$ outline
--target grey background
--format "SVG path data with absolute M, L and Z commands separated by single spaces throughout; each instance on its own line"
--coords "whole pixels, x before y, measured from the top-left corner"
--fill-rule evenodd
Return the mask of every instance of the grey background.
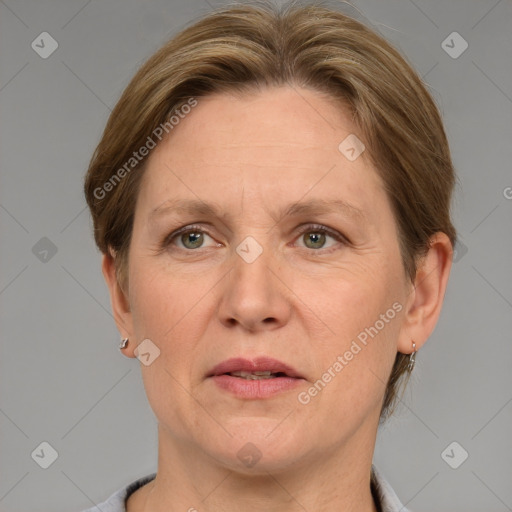
M 102 501 L 115 490 L 156 469 L 157 453 L 156 421 L 145 397 L 138 361 L 122 357 L 117 348 L 119 336 L 110 312 L 109 296 L 100 271 L 100 255 L 93 243 L 90 220 L 82 193 L 82 178 L 110 111 L 137 67 L 173 34 L 220 3 L 203 0 L 186 1 L 0 0 L 0 84 L 1 154 L 0 219 L 1 224 L 0 271 L 1 341 L 0 368 L 0 511 L 77 511 Z M 396 44 L 427 81 L 442 111 L 460 181 L 454 203 L 454 218 L 461 240 L 440 320 L 430 340 L 418 354 L 417 365 L 398 412 L 379 433 L 374 460 L 403 501 L 412 511 L 512 511 L 512 379 L 511 375 L 512 239 L 510 235 L 512 138 L 511 1 L 360 0 L 354 4 L 382 34 Z M 48 469 L 41 468 L 30 455 L 45 440 L 58 451 L 58 457 Z M 455 60 L 440 45 L 455 30 L 470 44 L 467 50 Z M 45 30 L 60 46 L 45 60 L 30 45 Z M 455 440 L 470 456 L 455 470 L 440 455 Z M 460 458 L 461 448 L 454 449 L 452 459 Z

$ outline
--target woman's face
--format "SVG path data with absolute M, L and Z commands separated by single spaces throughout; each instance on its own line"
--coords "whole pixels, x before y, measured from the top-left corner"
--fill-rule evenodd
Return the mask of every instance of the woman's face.
M 165 441 L 213 457 L 222 465 L 244 471 L 257 461 L 252 471 L 277 470 L 341 452 L 348 456 L 373 448 L 385 387 L 398 350 L 411 352 L 411 336 L 405 331 L 404 314 L 411 299 L 412 286 L 405 278 L 399 250 L 396 224 L 380 178 L 351 138 L 339 147 L 348 136 L 359 135 L 346 113 L 315 91 L 284 87 L 257 92 L 240 99 L 221 93 L 200 99 L 190 114 L 151 152 L 138 197 L 129 256 L 129 310 L 124 318 L 124 332 L 137 344 L 149 338 L 139 354 L 145 388 Z M 232 358 L 273 358 L 288 366 L 287 377 L 249 379 L 239 376 L 211 376 L 216 365 Z M 275 363 L 259 367 L 272 370 L 284 369 Z

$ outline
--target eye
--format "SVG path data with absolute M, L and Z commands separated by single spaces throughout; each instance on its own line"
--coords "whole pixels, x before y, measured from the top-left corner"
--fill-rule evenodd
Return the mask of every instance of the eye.
M 346 239 L 341 234 L 322 225 L 308 225 L 301 230 L 299 240 L 303 241 L 306 248 L 315 250 L 329 248 L 333 245 L 325 247 L 325 243 L 329 237 L 341 243 L 347 243 Z
M 165 239 L 163 244 L 164 246 L 175 245 L 180 249 L 189 250 L 199 249 L 204 247 L 205 237 L 212 239 L 204 230 L 196 226 L 186 226 L 175 232 L 174 232 Z

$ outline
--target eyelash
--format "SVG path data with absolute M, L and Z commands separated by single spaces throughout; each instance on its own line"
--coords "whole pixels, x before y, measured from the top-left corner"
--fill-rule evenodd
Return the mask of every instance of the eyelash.
M 298 238 L 306 233 L 319 233 L 328 235 L 337 241 L 345 245 L 350 243 L 346 237 L 335 231 L 325 226 L 317 224 L 310 224 L 303 227 L 296 237 Z M 203 227 L 196 225 L 187 225 L 165 237 L 161 244 L 162 249 L 164 249 L 170 245 L 175 239 L 181 235 L 192 232 L 206 234 L 212 238 L 214 238 Z M 332 247 L 325 249 L 311 249 L 304 247 L 303 249 L 309 250 L 313 252 L 331 252 L 336 249 L 336 247 Z M 179 247 L 175 247 L 178 249 L 189 252 L 193 252 L 201 249 L 183 249 Z

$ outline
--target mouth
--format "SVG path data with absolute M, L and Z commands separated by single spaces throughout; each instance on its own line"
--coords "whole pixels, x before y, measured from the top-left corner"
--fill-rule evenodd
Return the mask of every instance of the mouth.
M 235 372 L 230 372 L 223 375 L 229 375 L 235 377 L 242 378 L 248 380 L 254 380 L 269 379 L 281 377 L 287 377 L 288 375 L 283 372 L 261 371 L 254 372 L 240 371 L 233 371 Z
M 206 377 L 225 375 L 229 375 L 235 377 L 253 380 L 285 377 L 303 379 L 304 377 L 296 370 L 292 367 L 276 359 L 268 357 L 259 357 L 252 360 L 241 358 L 231 358 L 216 365 L 209 373 Z
M 305 381 L 304 377 L 289 365 L 275 359 L 266 357 L 261 357 L 253 360 L 238 358 L 229 359 L 215 366 L 207 376 L 222 390 L 243 399 L 259 399 L 268 398 L 297 387 L 301 383 Z

